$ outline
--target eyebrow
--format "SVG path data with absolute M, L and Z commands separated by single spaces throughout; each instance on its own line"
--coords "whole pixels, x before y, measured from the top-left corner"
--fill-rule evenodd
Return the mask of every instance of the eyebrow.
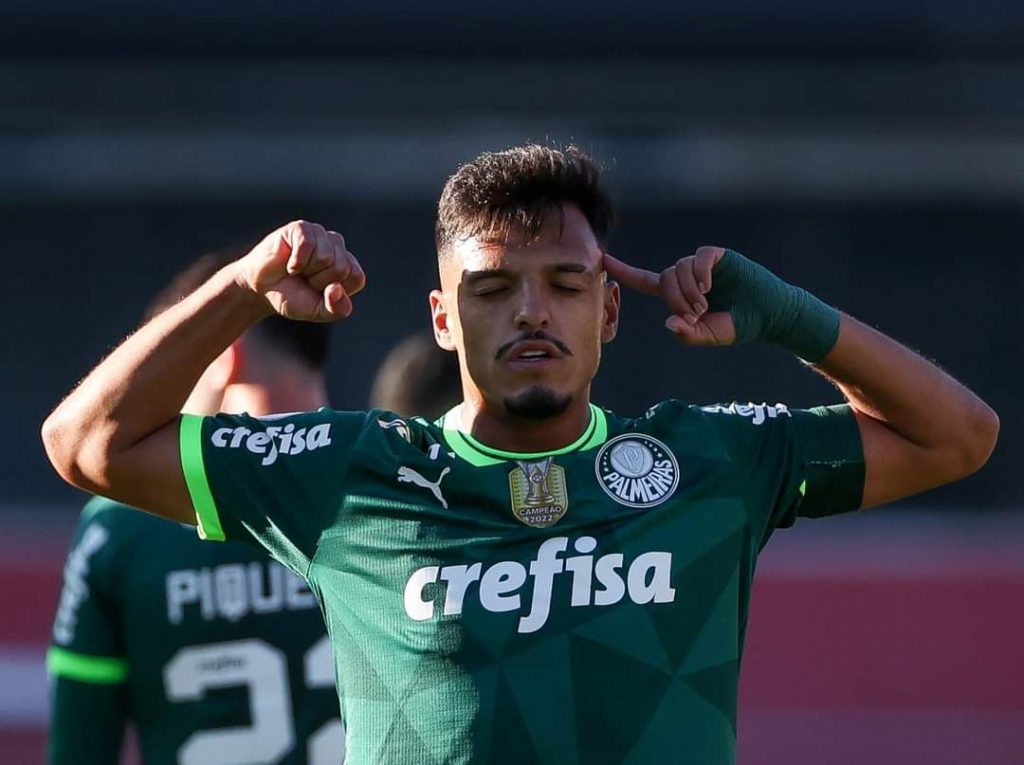
M 488 278 L 514 278 L 516 273 L 508 269 L 498 268 L 464 272 L 464 283 L 468 286 Z M 558 263 L 548 268 L 555 273 L 574 273 L 579 274 L 598 273 L 601 269 L 590 269 L 586 265 L 578 263 Z
M 558 264 L 554 266 L 553 270 L 559 273 L 579 273 L 584 274 L 588 273 L 591 269 L 588 269 L 585 265 L 577 263 L 567 263 L 563 264 Z
M 468 286 L 489 278 L 508 278 L 512 276 L 512 272 L 506 269 L 486 269 L 475 271 L 464 271 L 463 278 L 463 282 Z

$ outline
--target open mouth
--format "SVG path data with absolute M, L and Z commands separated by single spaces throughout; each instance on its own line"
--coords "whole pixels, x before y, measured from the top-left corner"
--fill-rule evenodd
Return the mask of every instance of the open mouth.
M 509 362 L 523 364 L 538 364 L 563 358 L 566 354 L 554 343 L 544 340 L 528 340 L 515 343 L 502 354 L 505 360 Z
M 548 352 L 541 350 L 527 350 L 513 356 L 513 359 L 519 361 L 535 361 L 554 358 Z
M 573 355 L 569 348 L 561 341 L 538 331 L 531 337 L 529 336 L 510 341 L 499 348 L 496 354 L 496 358 L 511 366 L 520 368 L 539 369 L 556 366 L 561 361 Z

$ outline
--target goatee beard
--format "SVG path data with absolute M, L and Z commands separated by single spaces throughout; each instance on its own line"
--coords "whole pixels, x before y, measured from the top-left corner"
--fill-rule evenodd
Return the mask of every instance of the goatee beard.
M 527 419 L 541 420 L 556 416 L 566 411 L 572 401 L 572 394 L 562 394 L 542 386 L 535 386 L 513 397 L 506 398 L 504 402 L 506 409 L 510 414 Z

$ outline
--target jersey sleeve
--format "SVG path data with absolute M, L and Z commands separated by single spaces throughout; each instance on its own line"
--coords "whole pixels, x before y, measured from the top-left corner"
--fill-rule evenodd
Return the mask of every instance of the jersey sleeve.
M 51 689 L 51 713 L 47 762 L 51 765 L 113 765 L 119 762 L 127 723 L 127 694 L 124 684 L 99 684 L 91 682 L 81 682 L 61 676 L 53 678 Z
M 306 574 L 323 530 L 334 521 L 341 503 L 349 461 L 370 418 L 363 412 L 322 411 L 258 418 L 245 415 L 183 416 L 180 427 L 180 446 L 183 471 L 196 514 L 200 537 L 213 541 L 243 540 L 266 548 L 274 558 L 301 575 Z
M 698 410 L 727 454 L 735 482 L 742 494 L 754 533 L 763 547 L 775 529 L 792 526 L 798 517 L 821 517 L 857 510 L 862 502 L 865 472 L 863 449 L 859 429 L 851 408 L 843 405 L 791 410 L 783 404 L 734 404 L 703 407 Z
M 127 719 L 126 680 L 127 670 L 117 606 L 116 577 L 116 528 L 106 500 L 94 499 L 84 509 L 64 567 L 63 583 L 47 658 L 47 667 L 51 680 L 51 726 L 48 757 L 51 765 L 67 763 L 112 763 L 118 761 Z

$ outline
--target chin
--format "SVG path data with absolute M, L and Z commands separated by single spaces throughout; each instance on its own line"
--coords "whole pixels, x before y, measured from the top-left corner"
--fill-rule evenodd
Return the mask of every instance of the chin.
M 557 391 L 545 386 L 534 386 L 504 399 L 505 409 L 512 415 L 528 419 L 547 419 L 558 415 L 567 410 L 573 399 L 571 394 Z

